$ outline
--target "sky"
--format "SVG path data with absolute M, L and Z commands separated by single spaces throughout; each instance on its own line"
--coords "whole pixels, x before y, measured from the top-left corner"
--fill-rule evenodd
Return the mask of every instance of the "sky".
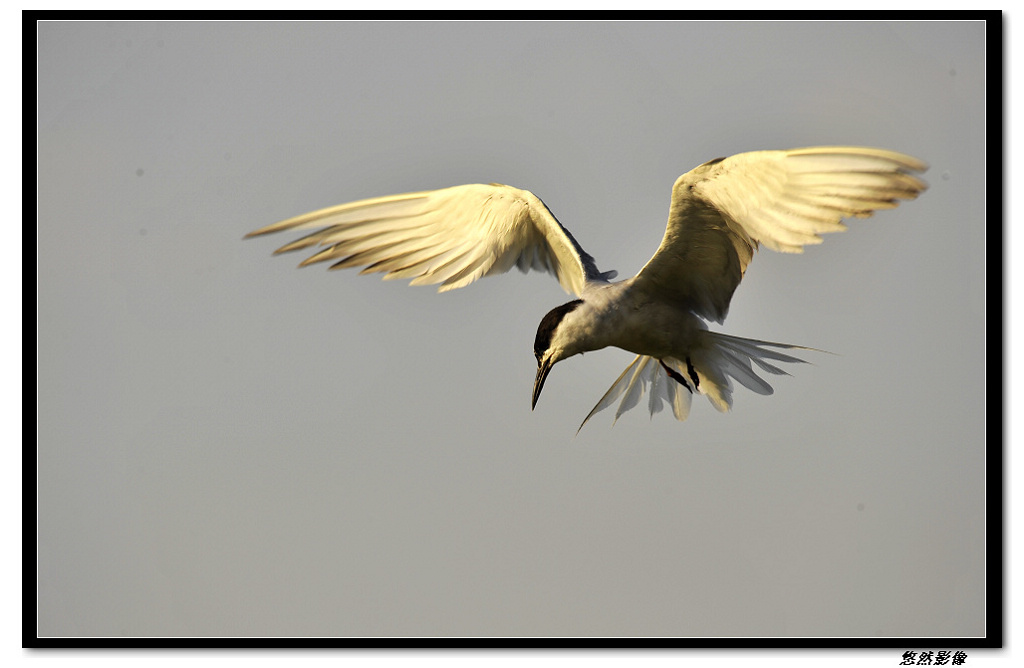
M 50 22 L 38 26 L 38 124 L 38 633 L 44 636 L 400 636 L 971 637 L 985 635 L 985 31 L 980 22 L 180 23 Z M 241 240 L 248 231 L 306 211 L 362 198 L 476 182 L 502 182 L 534 191 L 604 269 L 632 276 L 662 239 L 673 180 L 701 162 L 743 151 L 827 144 L 879 145 L 926 160 L 929 190 L 917 200 L 861 221 L 800 256 L 758 252 L 719 332 L 818 348 L 765 398 L 738 387 L 728 415 L 698 397 L 686 423 L 635 409 L 612 426 L 610 410 L 575 429 L 633 356 L 611 348 L 559 363 L 532 413 L 533 339 L 540 317 L 569 298 L 549 275 L 511 273 L 450 292 L 298 264 L 302 255 L 270 256 L 289 236 Z

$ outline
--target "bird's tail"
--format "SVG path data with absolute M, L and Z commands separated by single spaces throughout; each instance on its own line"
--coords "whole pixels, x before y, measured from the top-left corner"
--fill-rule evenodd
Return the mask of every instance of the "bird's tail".
M 662 410 L 664 402 L 668 404 L 677 420 L 683 421 L 688 417 L 693 393 L 704 394 L 718 411 L 726 412 L 732 407 L 733 379 L 758 394 L 769 395 L 773 393 L 773 387 L 757 374 L 753 366 L 772 375 L 790 375 L 770 362 L 805 363 L 802 359 L 780 352 L 781 349 L 816 350 L 811 348 L 731 336 L 705 330 L 701 334 L 697 344 L 683 359 L 671 358 L 655 358 L 639 354 L 620 376 L 583 421 L 579 429 L 594 415 L 622 398 L 616 411 L 615 421 L 625 412 L 637 405 L 645 392 L 649 391 L 648 407 L 652 416 Z

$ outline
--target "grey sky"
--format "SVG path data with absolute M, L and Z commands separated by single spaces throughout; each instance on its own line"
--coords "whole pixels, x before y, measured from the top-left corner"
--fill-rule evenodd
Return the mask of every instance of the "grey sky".
M 39 32 L 39 632 L 44 635 L 330 635 L 976 636 L 985 634 L 984 601 L 984 25 L 977 23 L 96 23 L 42 23 Z M 611 411 L 596 416 L 575 439 L 575 428 L 633 356 L 607 349 L 558 364 L 531 414 L 532 339 L 540 317 L 568 298 L 550 276 L 515 272 L 449 293 L 317 268 L 294 269 L 301 256 L 269 256 L 288 237 L 240 241 L 251 229 L 316 208 L 366 197 L 473 182 L 502 182 L 533 190 L 604 268 L 632 276 L 651 256 L 662 234 L 675 177 L 706 160 L 742 151 L 820 144 L 863 144 L 905 151 L 930 163 L 928 193 L 797 256 L 760 252 L 752 264 L 720 332 L 821 348 L 764 398 L 738 387 L 730 415 L 696 397 L 688 422 L 632 411 L 611 428 Z

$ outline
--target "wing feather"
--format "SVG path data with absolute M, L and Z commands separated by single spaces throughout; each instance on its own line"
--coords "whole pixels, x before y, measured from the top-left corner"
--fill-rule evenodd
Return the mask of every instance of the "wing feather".
M 321 249 L 301 262 L 299 266 L 332 261 L 331 269 L 363 267 L 362 273 L 383 272 L 383 279 L 408 278 L 413 285 L 440 284 L 439 292 L 462 287 L 482 277 L 503 273 L 517 265 L 522 271 L 534 270 L 552 272 L 566 291 L 579 296 L 588 281 L 606 282 L 615 272 L 599 272 L 595 262 L 555 218 L 539 198 L 528 191 L 498 184 L 472 184 L 443 189 L 362 200 L 307 213 L 254 231 L 246 237 L 293 230 L 314 230 L 301 238 L 279 247 L 275 254 L 316 247 Z
M 759 244 L 780 252 L 800 253 L 805 245 L 822 243 L 820 234 L 846 230 L 843 219 L 869 217 L 877 210 L 895 208 L 901 200 L 915 199 L 928 186 L 912 172 L 924 172 L 928 166 L 916 158 L 888 150 L 874 148 L 830 146 L 777 151 L 757 151 L 711 161 L 679 177 L 674 185 L 667 229 L 659 249 L 633 280 L 633 289 L 649 292 L 651 297 L 677 303 L 710 320 L 723 322 L 732 296 Z

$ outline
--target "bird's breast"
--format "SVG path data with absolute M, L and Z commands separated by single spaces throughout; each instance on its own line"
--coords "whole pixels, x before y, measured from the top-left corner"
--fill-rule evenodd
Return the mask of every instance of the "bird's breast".
M 704 322 L 690 311 L 657 301 L 638 299 L 625 290 L 606 300 L 593 303 L 593 327 L 590 333 L 595 348 L 613 346 L 635 353 L 654 357 L 683 356 L 691 349 L 699 332 L 706 329 Z

